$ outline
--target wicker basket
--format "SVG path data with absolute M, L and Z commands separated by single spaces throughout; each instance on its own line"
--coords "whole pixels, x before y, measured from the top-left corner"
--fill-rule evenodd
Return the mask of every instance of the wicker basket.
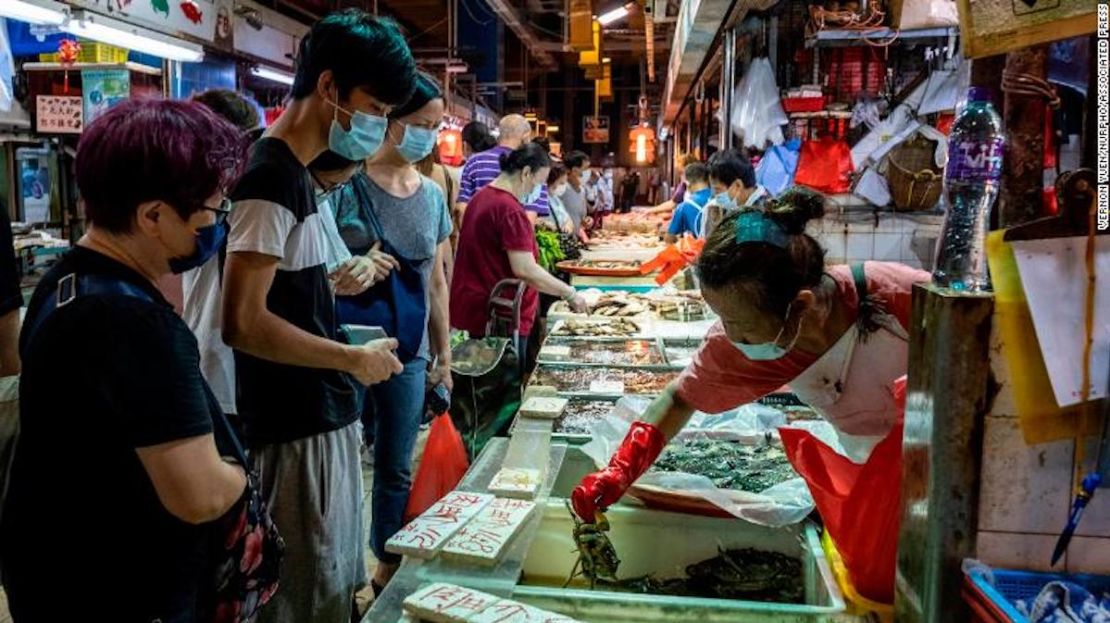
M 943 190 L 943 170 L 935 165 L 934 156 L 938 143 L 918 134 L 893 149 L 887 156 L 885 173 L 895 210 L 908 212 L 930 210 L 936 206 Z

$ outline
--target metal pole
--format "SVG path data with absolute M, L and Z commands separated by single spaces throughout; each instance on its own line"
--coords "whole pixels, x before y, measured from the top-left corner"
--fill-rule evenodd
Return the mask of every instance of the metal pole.
M 722 106 L 720 144 L 722 149 L 730 149 L 733 145 L 734 136 L 731 127 L 731 116 L 732 112 L 734 83 L 736 71 L 735 64 L 736 43 L 737 35 L 736 28 L 732 28 L 726 34 L 723 41 L 724 48 L 721 81 L 722 96 L 720 100 Z

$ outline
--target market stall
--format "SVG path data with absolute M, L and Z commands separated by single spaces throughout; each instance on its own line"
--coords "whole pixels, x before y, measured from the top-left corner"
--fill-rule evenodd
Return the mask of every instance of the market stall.
M 600 274 L 595 288 L 584 290 L 590 305 L 586 313 L 574 314 L 560 302 L 549 310 L 547 332 L 508 437 L 492 439 L 453 492 L 411 523 L 396 537 L 397 547 L 407 555 L 400 572 L 364 620 L 391 621 L 402 615 L 418 620 L 462 620 L 482 614 L 465 609 L 448 614 L 446 603 L 464 602 L 477 609 L 544 609 L 548 620 L 631 621 L 705 620 L 710 621 L 849 621 L 839 578 L 830 565 L 816 527 L 807 519 L 814 506 L 804 483 L 790 467 L 778 438 L 778 426 L 795 425 L 821 430 L 815 414 L 784 389 L 756 404 L 720 415 L 696 414 L 684 433 L 620 504 L 610 509 L 605 533 L 584 525 L 568 510 L 571 491 L 583 477 L 603 464 L 647 403 L 678 375 L 716 320 L 696 290 L 623 285 L 624 277 Z M 498 514 L 504 521 L 491 527 L 450 506 L 463 494 L 476 505 L 506 504 L 520 510 Z M 480 555 L 460 555 L 460 538 L 481 541 L 471 544 Z M 586 271 L 613 272 L 612 260 L 600 260 Z M 683 538 L 665 537 L 681 525 Z M 607 242 L 627 238 L 609 234 Z

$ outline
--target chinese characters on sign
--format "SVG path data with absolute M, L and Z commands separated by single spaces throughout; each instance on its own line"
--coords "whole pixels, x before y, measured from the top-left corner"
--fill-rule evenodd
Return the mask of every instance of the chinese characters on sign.
M 436 623 L 578 623 L 573 619 L 510 600 L 504 600 L 472 589 L 445 583 L 434 583 L 405 598 L 403 606 L 405 611 L 424 620 Z
M 36 100 L 36 131 L 44 133 L 63 133 L 78 134 L 82 132 L 83 126 L 83 105 L 81 96 L 69 96 L 37 95 Z
M 431 558 L 448 539 L 461 529 L 464 524 L 476 515 L 488 504 L 494 500 L 494 495 L 453 491 L 440 500 L 424 513 L 415 519 L 386 542 L 386 550 L 392 553 L 422 558 Z
M 533 498 L 540 484 L 541 474 L 539 469 L 516 468 L 503 467 L 494 477 L 489 486 L 489 491 L 500 496 L 527 499 Z
M 406 598 L 404 602 L 404 608 L 424 620 L 446 623 L 462 622 L 481 612 L 498 601 L 497 597 L 455 585 L 436 583 Z
M 486 564 L 496 563 L 512 539 L 530 516 L 535 507 L 535 502 L 502 498 L 497 498 L 485 508 L 451 538 L 443 548 L 445 554 L 454 558 Z
M 610 122 L 609 117 L 584 116 L 583 143 L 590 144 L 604 144 L 609 143 L 610 137 Z

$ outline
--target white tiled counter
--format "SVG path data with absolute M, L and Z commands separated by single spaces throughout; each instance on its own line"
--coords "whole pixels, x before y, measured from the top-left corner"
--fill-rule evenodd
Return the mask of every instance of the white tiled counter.
M 827 251 L 826 262 L 831 263 L 850 263 L 868 260 L 901 262 L 911 266 L 928 270 L 932 268 L 936 245 L 944 218 L 943 213 L 933 212 L 901 213 L 875 209 L 862 205 L 847 203 L 840 196 L 828 199 L 824 218 L 809 222 L 807 232 L 820 242 Z

